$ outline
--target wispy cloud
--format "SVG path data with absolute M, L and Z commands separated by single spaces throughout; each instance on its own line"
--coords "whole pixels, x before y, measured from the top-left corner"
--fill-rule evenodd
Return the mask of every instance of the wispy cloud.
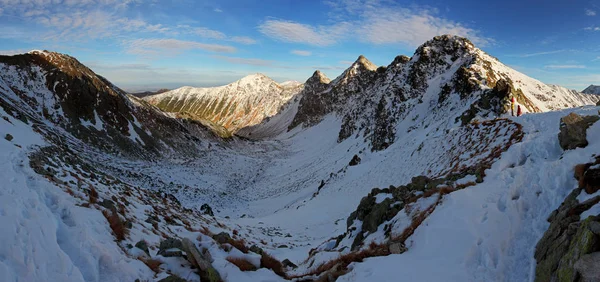
M 230 38 L 230 41 L 242 44 L 249 45 L 256 44 L 257 42 L 256 40 L 249 37 L 243 36 L 235 36 Z
M 588 16 L 596 16 L 596 11 L 591 9 L 585 9 L 585 15 Z
M 565 52 L 569 50 L 562 49 L 560 50 L 544 51 L 540 52 L 530 53 L 525 54 L 521 54 L 507 55 L 507 57 L 518 57 L 523 58 L 539 56 L 548 55 Z
M 198 49 L 211 52 L 222 53 L 232 53 L 236 51 L 235 47 L 224 45 L 199 43 L 194 41 L 187 41 L 175 39 L 135 39 L 124 43 L 127 53 L 138 55 L 151 56 L 166 53 L 163 51 L 170 51 L 166 54 L 172 55 L 176 55 L 188 50 Z
M 192 29 L 192 33 L 201 37 L 211 39 L 225 39 L 226 35 L 222 32 L 203 27 L 197 27 Z
M 583 65 L 582 65 L 546 65 L 545 68 L 552 69 L 583 69 L 587 67 Z
M 584 28 L 584 30 L 591 31 L 600 31 L 600 27 L 591 26 L 589 27 Z
M 219 8 L 216 8 L 212 10 L 215 12 L 220 13 L 224 12 Z
M 438 35 L 449 34 L 467 37 L 476 44 L 480 46 L 485 46 L 494 43 L 492 39 L 482 36 L 479 31 L 468 27 L 460 23 L 438 16 L 437 10 L 428 8 L 406 8 L 388 1 L 365 0 L 326 1 L 334 10 L 330 14 L 330 25 L 324 26 L 317 26 L 281 19 L 269 19 L 262 23 L 258 28 L 261 33 L 276 40 L 293 43 L 300 43 L 318 46 L 329 46 L 345 40 L 355 40 L 373 44 L 405 44 L 411 46 L 416 46 Z
M 328 46 L 337 43 L 350 28 L 349 24 L 343 22 L 328 26 L 313 26 L 292 21 L 271 19 L 264 22 L 258 27 L 259 31 L 265 35 L 280 41 L 294 43 L 301 43 L 318 46 Z
M 295 55 L 302 56 L 311 56 L 312 54 L 312 52 L 304 50 L 293 50 L 291 51 L 290 52 L 290 53 Z

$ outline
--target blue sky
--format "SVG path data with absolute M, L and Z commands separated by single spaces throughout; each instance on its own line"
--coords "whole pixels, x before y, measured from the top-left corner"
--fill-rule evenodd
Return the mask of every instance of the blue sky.
M 362 54 L 377 65 L 387 65 L 399 54 L 411 56 L 418 45 L 438 34 L 454 34 L 468 37 L 479 47 L 511 67 L 546 83 L 557 84 L 580 90 L 593 83 L 600 84 L 600 1 L 514 0 L 495 1 L 467 0 L 445 1 L 438 0 L 410 1 L 363 0 L 239 0 L 235 1 L 147 0 L 0 0 L 0 54 L 12 54 L 37 49 L 45 49 L 70 54 L 122 88 L 130 90 L 173 88 L 185 85 L 210 86 L 226 84 L 251 73 L 261 72 L 278 81 L 295 80 L 304 81 L 318 68 L 333 79 Z

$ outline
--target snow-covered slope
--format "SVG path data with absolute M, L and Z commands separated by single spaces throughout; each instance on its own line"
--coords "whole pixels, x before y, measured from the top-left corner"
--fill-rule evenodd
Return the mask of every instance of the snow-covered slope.
M 600 95 L 600 85 L 591 85 L 582 91 L 582 93 L 589 94 L 593 94 Z
M 191 113 L 199 119 L 204 119 L 215 123 L 234 133 L 242 128 L 260 123 L 266 118 L 273 116 L 279 112 L 281 107 L 302 90 L 302 84 L 294 82 L 279 84 L 262 74 L 252 74 L 228 85 L 210 88 L 202 88 L 184 87 L 163 93 L 144 97 L 145 100 L 166 112 L 184 112 Z

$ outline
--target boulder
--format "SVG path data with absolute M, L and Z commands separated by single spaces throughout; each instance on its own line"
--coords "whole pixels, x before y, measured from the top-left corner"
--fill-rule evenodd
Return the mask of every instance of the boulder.
M 224 232 L 222 232 L 212 236 L 213 239 L 220 244 L 223 244 L 228 243 L 231 241 L 231 237 L 228 233 Z
M 5 138 L 7 141 L 12 141 L 13 140 L 13 136 L 11 134 L 7 134 L 6 133 Z
M 212 209 L 209 205 L 205 203 L 206 204 L 203 204 L 200 208 L 200 209 L 205 215 L 214 216 L 213 210 Z
M 217 282 L 222 280 L 219 273 L 212 265 L 210 260 L 210 256 L 207 250 L 201 253 L 192 241 L 186 238 L 184 238 L 182 242 L 184 250 L 188 255 L 188 260 L 200 270 L 200 274 L 202 281 Z
M 103 200 L 103 201 L 99 203 L 99 205 L 107 209 L 112 211 L 114 213 L 118 212 L 117 211 L 115 204 L 113 201 L 106 199 Z
M 178 239 L 172 238 L 168 238 L 160 242 L 159 249 L 157 255 L 167 256 L 171 255 L 172 256 L 174 254 L 173 249 L 177 249 L 185 251 L 182 244 L 182 241 Z
M 297 265 L 296 265 L 288 259 L 286 259 L 282 261 L 282 263 L 284 267 L 293 268 L 293 269 L 297 268 Z
M 146 253 L 146 254 L 150 255 L 149 252 L 149 250 L 147 242 L 145 240 L 141 240 L 135 244 L 135 248 L 136 247 L 140 249 Z
M 251 251 L 257 254 L 262 255 L 264 252 L 265 251 L 261 248 L 255 245 L 253 245 L 248 249 Z
M 598 168 L 593 168 L 595 169 L 589 168 L 585 173 L 583 177 L 583 186 L 585 187 L 579 187 L 585 189 L 586 193 L 591 194 L 592 194 L 600 190 L 600 169 Z
M 600 119 L 600 117 L 596 116 L 581 116 L 575 113 L 571 113 L 566 116 L 561 118 L 560 123 L 560 131 L 558 136 L 560 145 L 564 150 L 568 150 L 573 149 L 580 147 L 586 147 L 588 144 L 586 131 L 594 123 Z
M 391 243 L 389 246 L 389 252 L 392 254 L 401 254 L 407 251 L 408 250 L 405 245 L 406 244 L 400 243 Z
M 596 252 L 589 254 L 583 256 L 576 262 L 574 266 L 581 278 L 580 281 L 585 282 L 600 282 L 600 252 Z
M 349 163 L 349 166 L 355 166 L 359 164 L 360 164 L 361 160 L 361 158 L 356 155 L 355 154 Z

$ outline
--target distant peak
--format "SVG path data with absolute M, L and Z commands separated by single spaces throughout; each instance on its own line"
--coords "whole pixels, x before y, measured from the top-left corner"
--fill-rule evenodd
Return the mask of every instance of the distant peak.
M 377 66 L 368 60 L 365 56 L 361 55 L 360 55 L 354 63 L 353 66 L 362 66 L 369 70 L 376 70 L 377 68 Z
M 309 77 L 309 81 L 311 81 L 328 84 L 330 81 L 330 79 L 324 74 L 321 71 L 317 70 L 316 70 L 311 77 L 310 79 Z
M 272 79 L 265 75 L 261 73 L 255 73 L 246 76 L 237 81 L 238 83 L 245 84 L 253 84 L 260 81 L 263 82 L 274 82 Z

